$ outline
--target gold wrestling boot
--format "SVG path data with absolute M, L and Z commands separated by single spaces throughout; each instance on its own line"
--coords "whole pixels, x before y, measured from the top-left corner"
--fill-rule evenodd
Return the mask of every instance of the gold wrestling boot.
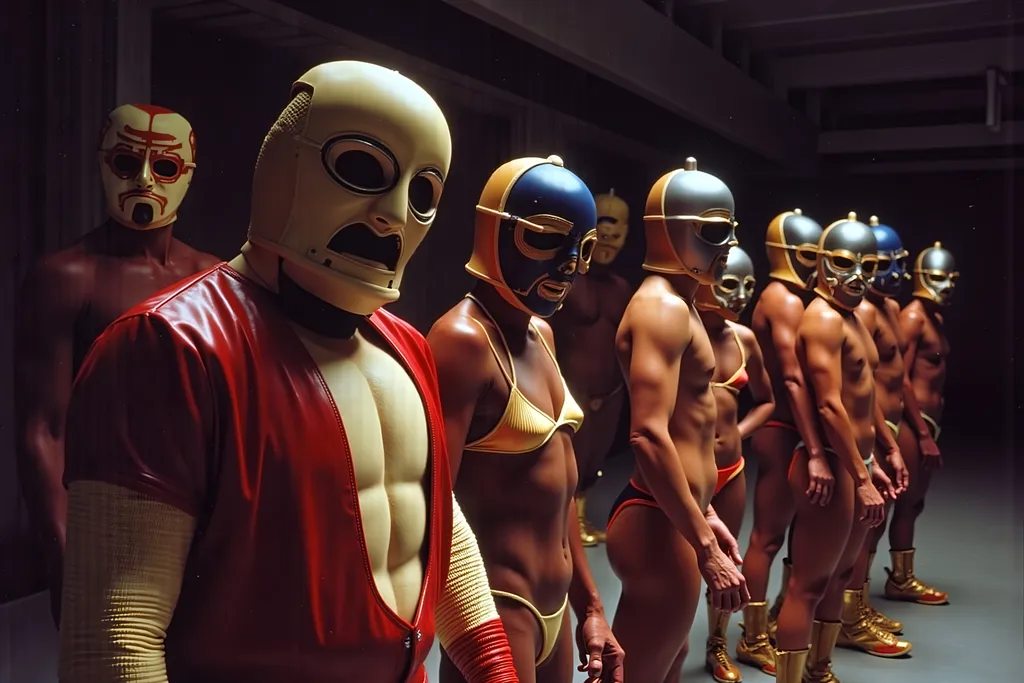
M 842 626 L 841 622 L 823 622 L 816 620 L 813 623 L 810 647 L 802 677 L 802 683 L 840 683 L 839 679 L 832 673 L 832 666 L 831 655 L 833 651 Z
M 885 597 L 890 600 L 910 602 L 926 605 L 943 605 L 948 604 L 948 594 L 938 590 L 919 581 L 914 574 L 914 549 L 900 551 L 890 550 L 893 565 L 892 569 L 886 568 L 888 575 L 884 591 Z
M 711 605 L 710 594 L 706 592 L 708 620 L 709 636 L 706 642 L 706 654 L 705 667 L 715 680 L 721 683 L 736 683 L 742 680 L 742 675 L 738 668 L 729 655 L 727 645 L 727 629 L 732 612 L 714 609 Z
M 782 582 L 780 590 L 768 614 L 768 631 L 770 640 L 774 643 L 778 617 L 781 611 L 783 605 L 791 574 L 791 562 L 788 557 L 783 559 L 783 567 Z
M 870 578 L 864 583 L 863 594 L 863 598 L 864 608 L 869 619 L 879 628 L 895 635 L 899 635 L 903 633 L 904 624 L 888 617 L 877 610 L 869 603 L 870 587 Z
M 877 657 L 898 657 L 908 654 L 912 648 L 911 643 L 899 639 L 893 634 L 883 630 L 871 621 L 863 601 L 863 590 L 846 590 L 843 595 L 842 626 L 837 642 L 839 646 L 851 649 L 857 649 Z
M 776 661 L 775 652 L 771 645 L 768 634 L 768 602 L 751 602 L 743 609 L 744 621 L 741 627 L 743 634 L 736 647 L 736 657 L 738 661 L 759 669 L 764 673 L 771 676 L 776 676 Z
M 579 523 L 581 540 L 584 547 L 594 547 L 601 543 L 605 542 L 606 538 L 605 532 L 597 529 L 590 523 L 586 516 L 586 493 L 581 493 L 576 496 L 577 515 Z
M 777 672 L 776 676 L 778 683 L 801 683 L 802 676 L 809 653 L 808 649 L 796 651 L 785 651 L 773 650 L 773 655 Z

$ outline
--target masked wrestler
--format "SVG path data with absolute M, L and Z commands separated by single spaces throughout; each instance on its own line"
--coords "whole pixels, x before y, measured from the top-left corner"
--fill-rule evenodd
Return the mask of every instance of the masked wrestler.
M 904 370 L 902 354 L 905 350 L 899 326 L 899 306 L 895 299 L 909 274 L 906 269 L 907 252 L 894 228 L 879 223 L 877 217 L 872 216 L 869 222 L 878 246 L 878 268 L 865 297 L 855 310 L 877 348 L 879 362 L 874 374 L 876 422 L 876 463 L 894 481 L 897 497 L 907 489 L 909 477 L 896 442 L 903 409 L 903 392 Z M 868 604 L 870 568 L 878 542 L 885 530 L 884 522 L 871 529 L 855 565 L 851 579 L 843 598 L 842 628 L 837 644 L 878 656 L 890 657 L 904 654 L 892 637 L 877 633 L 878 629 L 891 634 L 902 633 L 902 624 L 881 614 Z M 887 515 L 890 506 L 887 500 Z
M 586 495 L 600 477 L 600 470 L 615 437 L 625 396 L 624 385 L 614 353 L 614 336 L 631 293 L 629 284 L 610 268 L 623 245 L 629 230 L 627 204 L 612 192 L 594 197 L 597 208 L 597 237 L 589 272 L 576 280 L 559 314 L 551 319 L 559 351 L 559 362 L 568 386 L 579 401 L 585 417 L 573 440 L 579 472 L 579 482 L 576 499 L 580 533 L 584 546 L 593 546 L 605 540 L 605 532 L 595 527 L 586 516 Z
M 918 580 L 914 571 L 914 526 L 924 507 L 925 497 L 934 471 L 942 466 L 942 458 L 937 444 L 944 403 L 943 392 L 949 346 L 945 331 L 942 309 L 950 303 L 959 274 L 952 254 L 937 242 L 917 256 L 913 270 L 913 299 L 900 313 L 900 325 L 906 344 L 904 359 L 906 374 L 904 389 L 904 419 L 900 427 L 899 446 L 910 474 L 910 487 L 896 502 L 889 530 L 890 552 L 892 564 L 885 587 L 885 596 L 889 599 L 929 605 L 948 604 L 948 594 Z
M 98 158 L 109 219 L 67 249 L 44 258 L 30 271 L 18 299 L 15 362 L 18 473 L 33 527 L 41 540 L 49 575 L 54 619 L 59 623 L 61 573 L 65 544 L 67 497 L 61 481 L 64 469 L 65 415 L 73 381 L 91 344 L 112 321 L 140 301 L 186 277 L 216 264 L 218 259 L 193 249 L 171 236 L 179 208 L 192 181 L 196 165 L 195 136 L 190 124 L 179 114 L 155 105 L 121 105 L 108 115 L 99 141 Z
M 834 482 L 831 500 L 823 507 L 804 494 L 810 486 L 807 447 L 798 442 L 790 472 L 791 490 L 796 510 L 791 532 L 791 574 L 776 633 L 776 677 L 782 683 L 831 683 L 836 680 L 831 671 L 831 655 L 840 629 L 843 595 L 869 527 L 880 525 L 884 515 L 884 501 L 875 485 L 884 487 L 887 496 L 894 497 L 890 480 L 880 468 L 872 468 L 875 436 L 874 370 L 878 363 L 876 348 L 854 311 L 864 296 L 877 265 L 877 246 L 873 232 L 851 212 L 845 220 L 837 221 L 824 230 L 818 244 L 816 298 L 808 304 L 797 331 L 796 351 L 817 412 L 828 465 L 832 471 Z
M 712 505 L 735 538 L 739 535 L 746 501 L 746 486 L 742 443 L 768 420 L 775 408 L 771 385 L 757 341 L 751 330 L 737 322 L 755 288 L 754 266 L 748 255 L 737 245 L 730 250 L 722 281 L 714 285 L 700 287 L 695 302 L 713 347 L 716 367 L 712 384 L 717 410 L 715 434 L 715 457 L 718 474 Z M 719 683 L 731 683 L 742 680 L 742 675 L 728 655 L 726 635 L 731 612 L 715 608 L 708 602 L 709 627 L 705 663 L 706 669 Z M 752 409 L 740 421 L 738 397 L 744 387 L 749 387 L 754 403 Z
M 436 634 L 470 681 L 516 681 L 508 646 L 491 598 L 474 538 L 452 496 L 439 397 L 429 346 L 412 327 L 379 308 L 397 299 L 404 270 L 433 220 L 450 164 L 450 135 L 444 116 L 426 91 L 396 72 L 361 62 L 331 62 L 314 67 L 294 84 L 290 102 L 266 136 L 255 169 L 249 238 L 240 256 L 149 300 L 115 322 L 99 339 L 83 365 L 68 411 L 69 528 L 60 671 L 66 681 L 190 681 L 424 682 L 423 664 Z M 90 407 L 106 403 L 100 416 Z
M 468 295 L 435 323 L 427 337 L 436 359 L 453 481 L 471 527 L 480 534 L 481 554 L 521 681 L 570 683 L 574 674 L 571 623 L 565 612 L 570 604 L 577 616 L 580 660 L 593 680 L 622 682 L 622 653 L 605 620 L 603 607 L 585 558 L 573 498 L 578 483 L 572 437 L 584 416 L 560 374 L 548 319 L 560 307 L 578 274 L 586 273 L 596 239 L 594 199 L 584 183 L 554 156 L 545 159 L 529 157 L 506 162 L 490 176 L 477 205 L 473 253 L 466 267 L 479 281 Z M 464 680 L 446 658 L 442 660 L 441 679 L 444 683 Z
M 660 177 L 649 194 L 644 217 L 647 246 L 644 268 L 651 272 L 631 299 L 616 336 L 616 351 L 630 394 L 630 442 L 637 462 L 630 480 L 614 504 L 608 526 L 608 549 L 610 565 L 623 584 L 613 628 L 629 656 L 626 668 L 627 680 L 648 682 L 677 681 L 687 650 L 687 640 L 700 596 L 701 577 L 709 584 L 712 608 L 730 611 L 741 609 L 748 600 L 745 583 L 735 564 L 741 561 L 735 539 L 710 505 L 718 475 L 715 459 L 716 404 L 711 384 L 715 370 L 714 348 L 693 304 L 698 287 L 719 282 L 725 270 L 729 249 L 736 245 L 733 194 L 719 178 L 696 169 L 696 160 L 688 158 L 684 167 Z
M 822 227 L 798 208 L 774 217 L 767 230 L 765 244 L 770 267 L 770 281 L 760 295 L 753 314 L 752 326 L 763 355 L 775 398 L 774 409 L 769 421 L 752 435 L 751 447 L 758 464 L 755 487 L 753 524 L 743 568 L 752 600 L 744 610 L 743 637 L 737 645 L 737 660 L 774 675 L 775 657 L 770 641 L 774 634 L 774 622 L 781 608 L 790 573 L 789 560 L 785 559 L 780 593 L 770 611 L 766 600 L 771 564 L 786 539 L 786 532 L 793 518 L 795 504 L 790 494 L 789 473 L 796 445 L 802 440 L 808 445 L 810 482 L 805 494 L 812 503 L 825 504 L 831 499 L 832 479 L 815 427 L 815 411 L 796 352 L 797 329 L 817 278 L 817 247 Z

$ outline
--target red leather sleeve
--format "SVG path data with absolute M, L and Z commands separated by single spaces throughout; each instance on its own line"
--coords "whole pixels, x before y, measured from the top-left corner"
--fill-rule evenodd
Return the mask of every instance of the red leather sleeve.
M 94 344 L 76 378 L 67 414 L 65 485 L 84 480 L 102 482 L 130 489 L 176 508 L 192 516 L 198 516 L 204 497 L 207 474 L 208 449 L 212 439 L 212 393 L 201 355 L 194 345 L 156 313 L 142 313 L 120 319 L 105 331 Z
M 514 667 L 511 651 L 504 628 L 500 619 L 493 619 L 483 623 L 467 632 L 446 648 L 446 653 L 468 683 L 518 683 L 519 679 Z

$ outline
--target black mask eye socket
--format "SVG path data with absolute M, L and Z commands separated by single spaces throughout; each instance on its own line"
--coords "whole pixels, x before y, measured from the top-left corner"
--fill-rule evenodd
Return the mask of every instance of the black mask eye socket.
M 748 293 L 753 293 L 756 287 L 756 280 L 753 278 L 746 279 L 744 284 L 745 288 Z
M 883 257 L 879 259 L 877 265 L 879 271 L 884 272 L 889 270 L 892 264 L 891 259 Z
M 159 178 L 165 180 L 169 180 L 177 178 L 180 174 L 180 167 L 178 163 L 170 159 L 163 158 L 153 161 L 151 166 L 154 174 Z
M 553 233 L 540 233 L 528 228 L 522 232 L 523 241 L 529 246 L 536 250 L 546 252 L 553 252 L 562 249 L 568 242 L 568 235 Z
M 733 227 L 731 223 L 723 222 L 698 222 L 697 227 L 697 232 L 701 239 L 713 245 L 722 245 L 729 241 L 732 236 Z
M 895 260 L 895 263 L 899 269 L 903 270 L 906 266 L 906 259 L 901 257 Z
M 869 277 L 873 275 L 876 271 L 879 262 L 872 260 L 862 262 L 862 270 L 865 275 Z
M 394 188 L 399 176 L 399 166 L 393 154 L 381 144 L 371 139 L 360 136 L 348 135 L 331 139 L 322 146 L 322 160 L 327 171 L 339 184 L 356 193 L 367 195 L 376 195 L 383 194 Z
M 133 154 L 121 153 L 116 153 L 111 158 L 110 164 L 115 173 L 120 177 L 125 178 L 135 177 L 140 171 L 143 163 L 141 158 Z
M 736 277 L 730 276 L 725 276 L 718 285 L 720 289 L 726 292 L 733 292 L 740 287 L 740 281 Z
M 439 172 L 433 169 L 427 169 L 415 176 L 410 183 L 409 190 L 409 201 L 411 210 L 416 217 L 423 221 L 427 221 L 435 215 L 437 206 L 443 189 L 443 181 Z
M 853 260 L 849 258 L 841 256 L 832 256 L 831 260 L 833 267 L 838 270 L 845 271 L 851 270 L 856 266 Z

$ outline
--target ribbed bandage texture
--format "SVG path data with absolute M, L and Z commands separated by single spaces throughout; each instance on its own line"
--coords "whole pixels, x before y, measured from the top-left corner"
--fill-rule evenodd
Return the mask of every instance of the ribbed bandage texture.
M 123 488 L 96 482 L 74 482 L 69 489 L 67 548 L 62 609 L 60 681 L 71 683 L 167 683 L 163 641 L 180 592 L 181 582 L 195 524 L 194 519 L 179 510 Z
M 312 99 L 312 92 L 303 90 L 296 93 L 288 105 L 282 112 L 265 137 L 257 160 L 258 164 L 269 142 L 279 135 L 294 135 L 301 132 L 301 125 L 307 115 Z

